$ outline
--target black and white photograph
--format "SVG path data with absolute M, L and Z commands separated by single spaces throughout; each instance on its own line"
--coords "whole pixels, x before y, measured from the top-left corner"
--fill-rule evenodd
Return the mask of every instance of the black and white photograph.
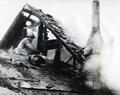
M 120 54 L 120 11 L 120 0 L 0 0 L 0 50 L 0 95 L 120 95 Z

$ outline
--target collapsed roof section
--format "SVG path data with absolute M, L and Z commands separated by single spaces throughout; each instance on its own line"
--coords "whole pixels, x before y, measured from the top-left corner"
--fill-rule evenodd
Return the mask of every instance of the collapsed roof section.
M 79 63 L 83 63 L 83 61 L 81 61 L 81 54 L 80 53 L 81 47 L 78 46 L 74 43 L 69 38 L 64 32 L 63 28 L 57 23 L 59 22 L 56 22 L 52 16 L 48 14 L 43 13 L 42 10 L 36 9 L 31 6 L 27 4 L 23 9 L 24 13 L 25 12 L 31 13 L 36 16 L 40 19 L 40 23 L 41 21 L 52 33 L 56 38 L 60 40 L 62 44 L 72 55 Z
M 43 13 L 42 10 L 38 9 L 37 9 L 33 7 L 28 4 L 26 4 L 16 18 L 13 23 L 10 27 L 7 32 L 4 36 L 0 43 L 0 48 L 3 49 L 8 49 L 12 46 L 15 47 L 23 37 L 19 36 L 23 34 L 23 32 L 21 32 L 26 25 L 26 22 L 29 21 L 33 23 L 33 25 L 30 25 L 33 27 L 34 24 L 36 26 L 41 24 L 41 21 L 45 26 L 45 28 L 46 26 L 48 30 L 50 30 L 53 35 L 58 39 L 59 39 L 62 44 L 70 53 L 73 57 L 74 58 L 80 63 L 83 63 L 83 61 L 81 61 L 81 47 L 80 47 L 71 41 L 67 35 L 65 35 L 63 28 L 58 24 L 51 15 Z M 33 15 L 39 19 L 39 21 L 37 22 L 29 17 L 32 15 Z M 24 17 L 24 13 L 28 13 L 30 15 L 25 16 Z

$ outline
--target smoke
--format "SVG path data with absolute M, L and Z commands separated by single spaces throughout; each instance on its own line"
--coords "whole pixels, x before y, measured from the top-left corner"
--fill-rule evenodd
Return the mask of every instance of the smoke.
M 120 62 L 119 55 L 120 49 L 119 51 L 120 46 L 119 42 L 120 40 L 119 36 L 115 34 L 110 34 L 111 32 L 106 29 L 105 28 L 105 27 L 100 28 L 104 31 L 104 36 L 103 34 L 104 41 L 104 45 L 101 55 L 101 65 L 100 63 L 101 69 L 100 71 L 101 75 L 101 81 L 106 84 L 109 88 L 115 90 L 119 95 L 120 93 L 119 93 L 120 91 L 120 76 L 119 78 L 120 68 L 119 70 L 120 66 L 119 64 Z
M 120 71 L 120 63 L 119 65 L 120 61 L 119 57 L 120 47 L 120 42 L 119 44 L 120 40 L 119 35 L 114 34 L 113 32 L 107 29 L 106 25 L 102 24 L 101 25 L 101 36 L 103 40 L 103 41 L 99 38 L 99 42 L 100 40 L 102 42 L 100 46 L 99 46 L 101 49 L 99 53 L 98 54 L 94 54 L 90 56 L 90 58 L 86 61 L 85 68 L 84 68 L 87 72 L 88 70 L 88 77 L 87 75 L 88 81 L 86 81 L 86 84 L 91 87 L 95 89 L 99 89 L 103 87 L 106 87 L 110 89 L 115 91 L 117 95 L 120 95 L 120 79 L 119 75 Z M 98 41 L 97 43 L 98 40 L 96 40 L 94 39 L 94 44 L 95 42 L 97 46 Z M 94 49 L 93 47 L 94 51 L 96 49 L 93 45 Z M 97 38 L 99 37 L 97 37 L 93 36 L 95 37 L 93 38 Z M 92 47 L 92 44 L 91 45 Z

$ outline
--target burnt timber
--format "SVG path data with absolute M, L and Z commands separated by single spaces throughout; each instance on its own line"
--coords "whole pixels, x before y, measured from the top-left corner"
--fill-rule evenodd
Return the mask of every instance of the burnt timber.
M 3 49 L 9 49 L 11 46 L 16 47 L 20 40 L 26 35 L 25 32 L 21 32 L 26 25 L 27 20 L 28 21 L 32 22 L 35 26 L 39 25 L 38 42 L 37 46 L 38 50 L 39 50 L 45 54 L 43 55 L 47 55 L 47 50 L 50 49 L 57 48 L 56 54 L 54 60 L 54 64 L 55 62 L 55 61 L 59 62 L 60 60 L 60 52 L 61 46 L 64 46 L 68 51 L 71 55 L 71 56 L 66 63 L 67 63 L 72 59 L 73 59 L 73 63 L 72 67 L 75 69 L 77 69 L 81 72 L 84 64 L 84 60 L 85 58 L 82 51 L 84 49 L 77 45 L 72 41 L 67 36 L 65 33 L 63 28 L 59 25 L 57 21 L 55 21 L 53 17 L 51 15 L 43 13 L 42 10 L 38 9 L 37 9 L 33 7 L 28 4 L 26 4 L 22 9 L 16 18 L 13 23 L 10 27 L 7 32 L 4 36 L 0 43 L 0 48 Z M 48 40 L 47 35 L 47 29 L 55 36 L 57 40 L 56 41 L 52 41 Z M 37 22 L 35 21 L 30 18 L 31 16 L 32 15 L 33 15 L 39 19 L 39 22 L 35 23 Z M 74 66 L 77 64 L 75 63 L 79 63 L 79 65 L 81 65 L 79 69 Z M 43 40 L 41 45 L 41 42 L 42 34 L 45 34 L 44 35 L 44 43 Z M 23 15 L 25 14 L 23 13 L 28 13 L 29 15 L 27 17 Z M 41 33 L 41 28 L 43 32 L 43 33 Z M 19 35 L 23 35 L 22 37 Z M 42 49 L 39 47 L 43 47 Z M 20 22 L 19 24 L 17 23 Z M 52 47 L 51 45 L 52 43 Z M 55 47 L 56 46 L 58 47 Z
M 79 52 L 80 50 L 82 48 L 76 45 L 71 41 L 70 40 L 64 33 L 64 31 L 61 26 L 59 26 L 57 22 L 53 19 L 54 18 L 45 14 L 40 10 L 36 9 L 31 6 L 27 4 L 23 9 L 24 12 L 32 13 L 33 14 L 39 18 L 42 23 L 43 21 L 43 25 L 44 23 L 48 29 L 54 34 L 57 39 L 59 39 L 66 48 L 73 56 L 80 64 L 83 64 L 83 61 L 80 60 L 81 57 L 79 53 L 81 52 Z

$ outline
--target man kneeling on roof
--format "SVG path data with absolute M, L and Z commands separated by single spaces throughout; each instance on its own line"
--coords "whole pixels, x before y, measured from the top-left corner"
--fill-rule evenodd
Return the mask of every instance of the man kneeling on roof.
M 35 37 L 33 33 L 33 30 L 28 28 L 27 31 L 27 36 L 23 39 L 22 39 L 18 45 L 14 50 L 14 52 L 16 55 L 27 56 L 29 57 L 27 57 L 29 62 L 32 61 L 37 61 L 40 57 L 42 59 L 46 59 L 46 57 L 41 54 L 40 53 L 32 44 L 33 39 L 35 39 Z
M 34 53 L 38 53 L 37 49 L 32 45 L 32 42 L 35 37 L 31 29 L 27 29 L 27 33 L 28 32 L 26 37 L 20 41 L 20 42 L 17 47 L 16 47 L 14 51 L 16 54 L 25 55 L 29 55 Z

